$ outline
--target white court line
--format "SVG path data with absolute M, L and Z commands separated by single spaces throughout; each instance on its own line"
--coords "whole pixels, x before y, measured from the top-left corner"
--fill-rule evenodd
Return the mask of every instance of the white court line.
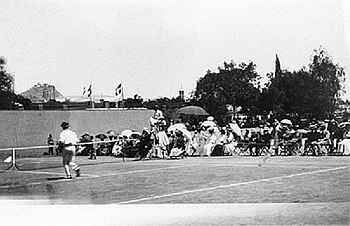
M 179 192 L 167 194 L 156 196 L 147 197 L 143 198 L 126 201 L 115 203 L 113 204 L 125 204 L 138 202 L 150 200 L 163 198 L 168 197 L 177 196 L 187 194 L 213 190 L 232 187 L 236 187 L 238 186 L 256 183 L 269 181 L 274 180 L 289 178 L 299 176 L 309 175 L 313 174 L 322 173 L 350 168 L 350 166 L 345 166 L 343 167 L 339 167 L 328 169 L 302 173 L 287 175 L 282 176 L 263 179 L 238 183 L 231 184 L 205 188 L 200 189 L 190 190 Z
M 282 164 L 268 163 L 264 163 L 261 168 L 305 168 L 310 169 L 317 168 L 315 169 L 326 168 L 331 168 L 335 166 L 321 166 L 303 165 L 290 165 Z M 259 164 L 234 164 L 230 166 L 241 167 L 261 167 L 257 165 Z M 338 165 L 340 165 L 339 163 Z
M 98 176 L 100 175 L 91 175 L 82 173 L 83 176 L 78 179 L 78 180 L 95 178 L 110 177 L 125 174 L 129 174 L 146 172 L 150 172 L 170 169 L 183 168 L 188 166 L 175 166 L 173 167 L 165 167 L 152 169 L 146 170 L 138 170 L 122 172 L 117 173 L 113 174 L 109 174 Z M 76 179 L 70 180 L 66 180 L 62 179 L 62 180 L 53 181 L 35 182 L 26 184 L 10 185 L 0 186 L 0 189 L 7 188 L 11 188 L 27 186 L 45 184 L 52 183 L 65 182 L 70 181 L 68 182 L 75 181 L 76 181 Z M 40 173 L 40 172 L 32 171 L 15 171 L 13 172 L 18 172 L 27 173 L 25 172 L 34 173 Z M 88 177 L 84 177 L 85 175 L 90 176 Z M 45 174 L 47 172 L 41 172 L 43 173 Z M 64 176 L 66 175 L 60 174 L 58 174 Z
M 241 164 L 231 163 L 233 164 L 227 163 L 208 163 L 203 164 L 195 163 L 194 164 L 188 163 L 190 164 L 186 164 L 186 166 L 201 166 L 205 167 L 209 166 L 220 167 L 226 167 L 224 166 L 233 167 L 250 167 L 259 168 L 258 163 L 254 164 Z M 270 164 L 265 164 L 261 167 L 264 168 L 277 168 L 275 167 L 282 168 L 306 168 L 310 169 L 317 168 L 317 169 L 324 168 L 331 168 L 334 166 L 323 166 L 297 165 L 290 165 L 280 164 L 268 163 Z M 336 164 L 339 165 L 341 164 Z
M 120 172 L 112 174 L 108 174 L 100 176 L 98 176 L 98 178 L 103 177 L 108 177 L 120 175 L 127 174 L 139 173 L 146 172 L 158 171 L 160 170 L 171 169 L 184 168 L 189 166 L 183 165 L 181 166 L 177 166 L 165 167 L 152 169 L 140 170 L 128 171 L 124 172 Z
M 55 175 L 66 175 L 63 172 L 59 173 L 50 172 L 38 171 L 14 171 L 12 172 L 19 173 L 35 174 L 40 174 Z M 84 176 L 91 177 L 99 177 L 98 175 L 86 174 L 84 174 Z

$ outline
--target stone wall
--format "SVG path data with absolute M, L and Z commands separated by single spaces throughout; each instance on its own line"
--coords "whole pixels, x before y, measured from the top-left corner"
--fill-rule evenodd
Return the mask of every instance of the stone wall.
M 44 145 L 46 145 L 46 139 L 49 133 L 53 134 L 54 139 L 58 139 L 59 134 L 62 130 L 60 126 L 62 121 L 66 121 L 70 123 L 72 130 L 76 132 L 79 136 L 86 132 L 93 134 L 104 133 L 112 129 L 120 132 L 125 129 L 133 129 L 137 131 L 141 131 L 143 127 L 149 127 L 149 119 L 153 114 L 153 110 L 123 110 L 117 109 L 115 110 L 93 110 L 71 111 L 0 111 L 0 148 L 21 147 Z

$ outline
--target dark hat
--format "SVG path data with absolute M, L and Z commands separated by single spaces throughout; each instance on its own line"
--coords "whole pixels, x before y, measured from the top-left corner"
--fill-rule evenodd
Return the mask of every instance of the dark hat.
M 69 127 L 69 123 L 67 122 L 62 122 L 60 126 L 63 127 Z

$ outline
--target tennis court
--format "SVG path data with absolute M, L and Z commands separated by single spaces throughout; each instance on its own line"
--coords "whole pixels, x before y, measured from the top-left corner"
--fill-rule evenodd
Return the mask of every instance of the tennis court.
M 308 156 L 272 157 L 263 162 L 263 157 L 213 157 L 209 158 L 191 157 L 176 160 L 156 159 L 141 161 L 133 161 L 127 158 L 124 163 L 122 159 L 105 156 L 99 157 L 97 161 L 88 160 L 86 156 L 77 156 L 77 161 L 82 167 L 82 177 L 71 180 L 64 179 L 64 173 L 59 156 L 50 156 L 27 159 L 17 163 L 21 170 L 1 170 L 0 193 L 1 199 L 24 200 L 31 200 L 31 203 L 48 204 L 115 204 L 124 211 L 130 206 L 135 208 L 162 209 L 161 211 L 170 211 L 184 212 L 183 216 L 193 216 L 188 211 L 207 216 L 222 216 L 198 221 L 204 224 L 222 224 L 221 219 L 227 219 L 226 223 L 235 216 L 236 223 L 251 224 L 267 224 L 271 223 L 267 217 L 275 216 L 277 224 L 349 224 L 350 198 L 350 157 L 344 156 L 334 156 L 312 157 Z M 281 210 L 292 219 L 283 218 Z

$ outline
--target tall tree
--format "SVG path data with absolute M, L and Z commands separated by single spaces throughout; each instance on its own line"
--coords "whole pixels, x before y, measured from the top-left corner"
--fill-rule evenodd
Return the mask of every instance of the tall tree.
M 7 72 L 6 67 L 6 60 L 5 58 L 0 56 L 0 91 L 7 92 L 11 92 L 15 91 L 13 89 L 14 80 L 10 73 Z
M 335 102 L 339 96 L 345 76 L 344 69 L 337 64 L 333 63 L 331 58 L 324 49 L 320 48 L 319 50 L 315 50 L 313 54 L 309 65 L 309 69 L 303 68 L 297 71 L 291 72 L 283 70 L 279 76 L 270 74 L 270 81 L 267 88 L 263 90 L 260 100 L 260 107 L 264 110 L 273 111 L 282 115 L 287 114 L 297 114 L 303 117 L 311 117 L 324 118 L 334 113 L 335 106 Z M 279 73 L 277 69 L 277 57 L 276 60 L 276 72 Z
M 226 104 L 230 104 L 234 106 L 241 106 L 245 112 L 249 111 L 253 113 L 256 108 L 255 105 L 260 92 L 256 85 L 260 77 L 255 70 L 256 66 L 253 62 L 247 63 L 242 63 L 237 66 L 236 64 L 231 61 L 230 63 L 223 62 L 224 67 L 219 67 L 219 73 L 208 71 L 206 75 L 198 80 L 197 83 L 196 89 L 193 95 L 193 99 L 201 103 L 207 111 L 217 119 L 220 124 L 224 123 L 225 114 L 227 113 Z
M 320 96 L 320 100 L 323 106 L 322 110 L 330 114 L 334 113 L 336 100 L 339 99 L 341 91 L 343 90 L 342 84 L 344 83 L 345 79 L 345 71 L 343 67 L 339 66 L 339 64 L 335 64 L 330 56 L 324 48 L 320 47 L 318 50 L 314 50 L 311 61 L 309 65 L 310 69 L 310 72 L 315 79 L 321 84 L 318 90 L 317 90 Z
M 16 107 L 16 102 L 22 104 L 25 108 L 29 108 L 30 102 L 30 100 L 23 97 L 14 93 L 14 79 L 12 75 L 7 71 L 6 67 L 6 63 L 7 63 L 5 58 L 0 56 L 0 110 L 8 110 L 15 109 Z
M 277 77 L 281 76 L 281 72 L 282 73 L 280 61 L 277 54 L 276 53 L 275 68 L 275 76 Z

